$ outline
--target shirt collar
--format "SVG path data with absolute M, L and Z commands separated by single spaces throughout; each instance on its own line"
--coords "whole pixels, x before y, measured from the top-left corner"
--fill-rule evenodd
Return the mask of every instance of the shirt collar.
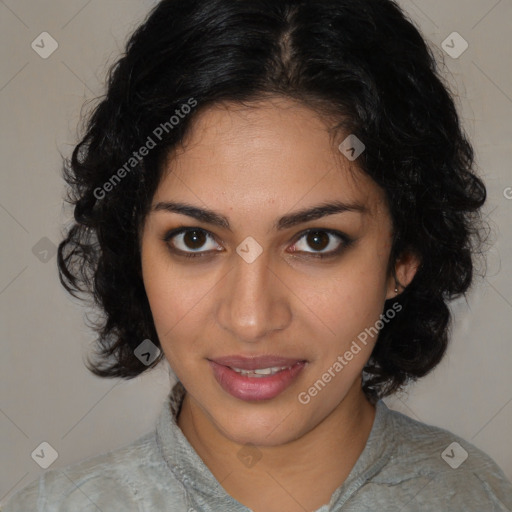
M 188 496 L 199 494 L 203 505 L 208 504 L 204 510 L 218 510 L 225 505 L 225 510 L 250 511 L 230 496 L 220 484 L 188 441 L 177 424 L 177 420 L 186 391 L 179 380 L 173 387 L 157 422 L 156 433 L 159 446 L 164 459 L 174 476 L 184 487 Z M 396 440 L 393 431 L 393 423 L 390 411 L 383 401 L 379 400 L 376 404 L 376 413 L 373 425 L 365 447 L 345 481 L 333 494 L 329 503 L 320 508 L 316 512 L 325 512 L 336 510 L 346 502 L 365 482 L 369 480 L 385 466 L 395 450 Z

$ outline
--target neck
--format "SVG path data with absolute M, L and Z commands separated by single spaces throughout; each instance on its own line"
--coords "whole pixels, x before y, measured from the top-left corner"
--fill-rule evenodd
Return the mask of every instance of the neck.
M 300 437 L 282 445 L 245 447 L 247 454 L 260 457 L 257 464 L 247 467 L 240 462 L 239 455 L 242 446 L 225 437 L 208 418 L 196 402 L 186 393 L 178 419 L 178 425 L 192 446 L 218 481 L 231 496 L 255 511 L 292 510 L 316 509 L 329 502 L 332 493 L 344 482 L 366 445 L 375 417 L 375 407 L 365 398 L 359 378 L 354 384 L 345 397 L 331 413 L 312 429 Z

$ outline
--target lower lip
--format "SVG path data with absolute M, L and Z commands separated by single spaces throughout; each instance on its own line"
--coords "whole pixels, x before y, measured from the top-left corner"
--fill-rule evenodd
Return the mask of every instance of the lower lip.
M 224 390 L 236 398 L 247 401 L 255 401 L 272 399 L 284 391 L 297 377 L 306 364 L 305 362 L 300 362 L 289 368 L 281 371 L 273 375 L 262 377 L 253 377 L 243 376 L 230 368 L 211 361 L 209 363 L 213 370 L 214 375 L 217 381 Z

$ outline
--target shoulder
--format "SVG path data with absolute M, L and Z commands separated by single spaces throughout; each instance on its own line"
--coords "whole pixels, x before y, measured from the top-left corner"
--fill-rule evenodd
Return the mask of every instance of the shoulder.
M 399 412 L 388 409 L 387 435 L 393 436 L 392 441 L 395 447 L 388 464 L 388 470 L 380 477 L 390 483 L 403 485 L 411 490 L 406 496 L 411 499 L 412 509 L 433 510 L 447 509 L 451 511 L 463 511 L 468 512 L 486 510 L 505 512 L 512 510 L 512 484 L 492 458 L 472 444 L 459 436 L 445 429 L 417 421 Z
M 147 501 L 146 489 L 158 487 L 158 479 L 168 471 L 158 449 L 155 433 L 145 435 L 128 445 L 65 467 L 46 471 L 37 479 L 16 493 L 2 509 L 2 512 L 28 512 L 37 511 L 52 512 L 77 511 L 84 512 L 102 510 L 116 512 L 129 512 L 143 510 L 141 503 Z M 169 475 L 168 482 L 172 489 L 172 474 Z

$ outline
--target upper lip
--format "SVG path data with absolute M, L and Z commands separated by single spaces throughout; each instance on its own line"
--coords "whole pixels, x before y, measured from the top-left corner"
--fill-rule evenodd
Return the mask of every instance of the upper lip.
M 250 357 L 237 355 L 214 358 L 209 360 L 218 364 L 229 367 L 232 367 L 245 370 L 252 370 L 264 368 L 292 366 L 297 363 L 305 361 L 304 359 L 283 357 L 274 355 L 267 355 Z

